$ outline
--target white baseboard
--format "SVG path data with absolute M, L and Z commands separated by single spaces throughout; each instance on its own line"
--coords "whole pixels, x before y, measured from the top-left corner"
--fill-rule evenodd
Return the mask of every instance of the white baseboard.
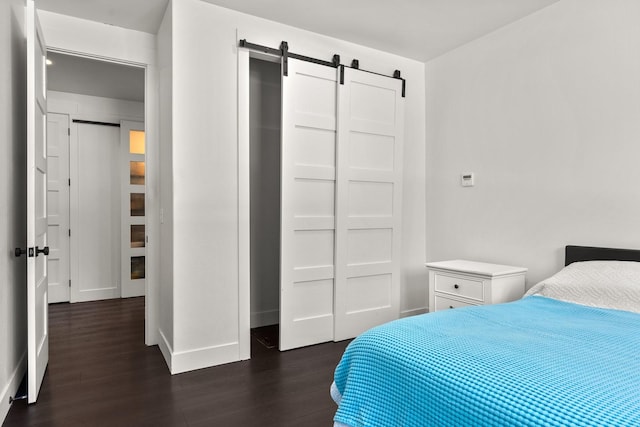
M 428 308 L 427 307 L 424 307 L 420 308 L 402 311 L 400 314 L 400 318 L 403 318 L 412 316 L 426 313 L 428 312 Z
M 239 349 L 239 342 L 234 342 L 225 344 L 203 348 L 173 353 L 171 363 L 171 374 L 176 374 L 196 370 L 228 363 L 238 361 Z
M 252 312 L 251 314 L 250 327 L 253 328 L 271 325 L 278 324 L 279 322 L 280 313 L 278 309 L 268 310 L 257 312 Z
M 76 300 L 72 292 L 72 303 L 79 302 L 83 302 L 103 300 L 110 299 L 120 298 L 120 288 L 114 287 L 109 288 L 81 290 L 76 297 Z
M 172 347 L 163 332 L 159 329 L 158 333 L 160 337 L 158 346 L 172 375 L 238 361 L 239 349 L 239 344 L 236 342 L 181 352 L 174 352 Z
M 164 358 L 168 368 L 171 373 L 172 367 L 172 347 L 166 338 L 163 332 L 159 328 L 158 332 L 159 338 L 158 346 Z
M 2 389 L 0 396 L 0 424 L 3 423 L 9 411 L 10 407 L 9 398 L 15 396 L 21 381 L 26 372 L 26 351 L 21 357 L 8 382 Z

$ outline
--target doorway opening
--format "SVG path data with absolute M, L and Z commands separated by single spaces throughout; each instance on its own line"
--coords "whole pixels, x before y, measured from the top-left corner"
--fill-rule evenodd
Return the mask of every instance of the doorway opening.
M 47 159 L 49 172 L 48 187 L 48 226 L 50 253 L 48 264 L 49 276 L 49 303 L 94 301 L 106 299 L 145 296 L 145 273 L 146 245 L 148 233 L 145 218 L 146 178 L 145 137 L 145 68 L 55 52 L 48 52 L 48 94 Z
M 281 167 L 281 74 L 280 63 L 251 58 L 249 65 L 249 115 L 250 221 L 250 304 L 251 354 L 271 349 L 279 350 L 280 290 L 280 234 L 281 211 L 280 207 Z

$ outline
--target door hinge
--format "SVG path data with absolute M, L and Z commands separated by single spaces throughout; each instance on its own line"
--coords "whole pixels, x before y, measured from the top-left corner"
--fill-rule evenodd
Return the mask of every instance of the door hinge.
M 69 279 L 68 283 L 69 281 L 69 287 L 71 287 L 71 279 Z
M 68 233 L 69 238 L 71 235 L 71 231 L 69 228 Z
M 70 177 L 68 180 L 68 186 L 72 185 L 71 184 Z
M 70 136 L 70 128 L 68 128 L 68 136 Z

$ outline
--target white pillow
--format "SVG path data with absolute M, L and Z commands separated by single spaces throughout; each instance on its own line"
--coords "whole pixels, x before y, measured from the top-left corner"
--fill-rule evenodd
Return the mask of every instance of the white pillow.
M 623 310 L 640 313 L 640 262 L 622 261 L 585 261 L 570 264 L 554 275 L 533 286 L 524 296 L 539 295 L 561 300 L 590 306 Z

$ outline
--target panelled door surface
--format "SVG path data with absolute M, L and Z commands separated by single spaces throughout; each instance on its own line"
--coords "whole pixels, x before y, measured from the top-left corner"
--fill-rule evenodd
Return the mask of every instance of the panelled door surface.
M 116 127 L 82 123 L 73 123 L 70 153 L 70 172 L 71 180 L 70 197 L 71 249 L 70 254 L 71 302 L 77 302 L 116 298 L 120 298 L 121 266 L 121 189 L 120 174 L 121 166 L 120 143 L 120 130 Z
M 146 245 L 145 202 L 146 165 L 145 160 L 145 128 L 143 122 L 121 121 L 120 134 L 122 158 L 121 163 L 122 197 L 121 204 L 122 208 L 121 245 L 121 294 L 122 298 L 145 296 L 145 278 L 146 264 L 145 249 Z
M 403 113 L 402 81 L 354 69 L 344 68 L 344 84 L 339 85 L 337 141 L 336 254 L 335 341 L 351 338 L 372 327 L 399 317 L 401 235 Z
M 28 0 L 26 10 L 27 62 L 27 248 L 27 322 L 28 344 L 28 403 L 36 402 L 48 362 L 49 353 L 48 338 L 48 314 L 47 243 L 47 165 L 46 132 L 47 119 L 46 92 L 46 47 L 37 18 L 34 1 Z
M 48 113 L 47 118 L 47 160 L 48 194 L 47 202 L 48 234 L 50 252 L 48 258 L 48 273 L 49 303 L 69 302 L 70 298 L 70 286 L 69 281 L 70 277 L 69 256 L 70 227 L 69 206 L 69 116 L 64 114 Z
M 288 64 L 288 76 L 282 76 L 281 218 L 280 350 L 284 350 L 333 340 L 334 267 L 335 221 L 336 82 L 337 72 L 335 68 L 289 59 Z

